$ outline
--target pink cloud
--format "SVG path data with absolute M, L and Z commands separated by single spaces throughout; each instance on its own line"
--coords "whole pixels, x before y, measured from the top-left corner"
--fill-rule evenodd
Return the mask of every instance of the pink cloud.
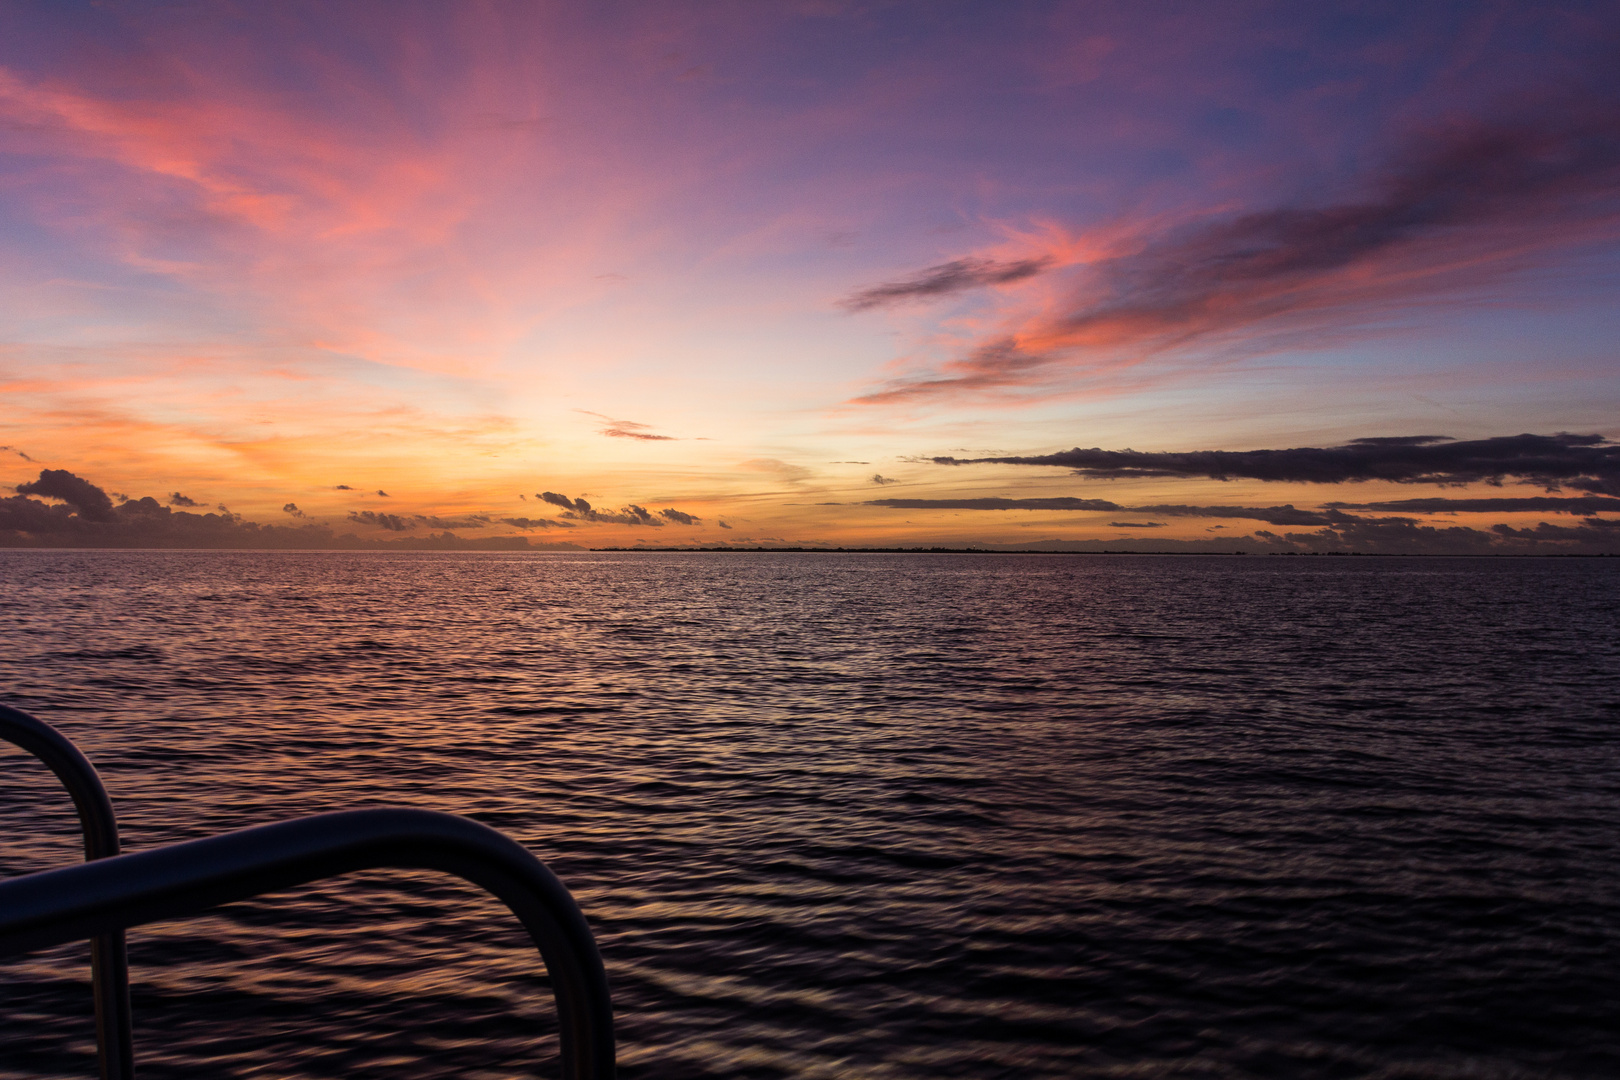
M 1049 386 L 1082 373 L 1128 367 L 1166 353 L 1240 342 L 1257 349 L 1279 334 L 1345 330 L 1415 304 L 1446 302 L 1569 250 L 1612 235 L 1620 218 L 1620 110 L 1603 102 L 1548 102 L 1539 121 L 1458 123 L 1414 137 L 1396 159 L 1335 202 L 1211 215 L 1187 225 L 1143 224 L 1134 236 L 1112 234 L 1096 248 L 1110 253 L 1072 267 L 1048 288 L 1041 305 L 1016 313 L 931 373 L 905 374 L 854 400 L 865 405 L 1002 393 Z M 1030 251 L 1016 262 L 963 259 L 904 281 L 859 290 L 860 307 L 873 307 L 991 284 L 1002 266 L 1018 268 L 1025 278 L 1046 265 L 1072 264 L 1074 244 Z M 983 272 L 944 274 L 954 266 Z

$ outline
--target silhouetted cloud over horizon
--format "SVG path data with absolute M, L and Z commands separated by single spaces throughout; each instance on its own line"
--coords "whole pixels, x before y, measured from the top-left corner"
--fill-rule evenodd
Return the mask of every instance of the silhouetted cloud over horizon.
M 546 503 L 560 507 L 566 510 L 576 510 L 586 513 L 591 512 L 591 505 L 582 498 L 576 501 L 557 493 L 547 491 L 542 493 L 537 493 L 537 497 Z
M 1259 529 L 1252 535 L 1267 548 L 1280 551 L 1356 551 L 1389 554 L 1527 554 L 1550 553 L 1593 554 L 1620 553 L 1620 520 L 1590 516 L 1578 526 L 1538 525 L 1527 530 L 1498 523 L 1484 530 L 1462 526 L 1436 527 L 1407 516 L 1365 517 L 1344 512 L 1343 504 L 1331 504 L 1315 511 L 1288 505 L 1265 507 L 1177 504 L 1124 505 L 1107 500 L 1069 497 L 984 498 L 898 499 L 867 500 L 863 505 L 915 510 L 1040 511 L 1107 511 L 1162 516 L 1251 520 L 1279 526 L 1315 527 L 1315 532 L 1276 533 Z M 1620 499 L 1531 497 L 1526 499 L 1408 500 L 1390 504 L 1367 504 L 1363 510 L 1412 504 L 1414 512 L 1554 512 L 1588 516 L 1600 510 L 1620 510 Z M 1109 521 L 1110 528 L 1162 528 L 1157 522 Z M 1411 440 L 1380 440 L 1382 445 L 1423 445 Z
M 44 469 L 38 479 L 17 485 L 15 489 L 20 495 L 34 495 L 61 500 L 76 511 L 80 517 L 88 521 L 113 521 L 113 506 L 110 498 L 102 489 L 66 470 Z
M 1320 484 L 1369 481 L 1455 485 L 1479 482 L 1498 485 L 1510 477 L 1555 491 L 1562 487 L 1602 494 L 1620 495 L 1620 444 L 1609 443 L 1603 436 L 1561 433 L 1553 435 L 1524 434 L 1463 441 L 1434 436 L 1359 439 L 1338 447 L 1235 451 L 1151 452 L 1075 448 L 1050 454 L 975 458 L 933 457 L 932 462 L 943 465 L 1002 464 L 1063 467 L 1086 479 L 1197 477 L 1221 480 L 1239 479 Z
M 1279 550 L 1327 551 L 1357 551 L 1376 554 L 1468 555 L 1517 554 L 1620 554 L 1620 519 L 1590 519 L 1579 526 L 1555 526 L 1544 522 L 1525 530 L 1500 523 L 1483 530 L 1460 526 L 1431 526 L 1407 517 L 1360 518 L 1335 511 L 1337 518 L 1332 525 L 1312 533 L 1290 533 L 1280 536 L 1260 529 L 1254 535 Z
M 258 524 L 224 510 L 202 514 L 172 509 L 151 497 L 124 500 L 116 507 L 103 489 L 65 470 L 44 470 L 37 480 L 17 485 L 18 495 L 0 499 L 0 547 L 97 548 L 224 548 L 388 550 L 533 550 L 528 540 L 520 536 L 496 536 L 485 539 L 463 539 L 448 531 L 435 535 L 384 540 L 335 533 L 329 525 L 308 523 L 295 526 Z M 451 519 L 425 515 L 406 518 L 366 511 L 350 514 L 350 521 L 400 534 L 423 526 L 483 527 L 487 520 L 479 516 Z M 305 515 L 290 501 L 281 510 L 299 519 Z M 570 543 L 538 545 L 542 548 L 577 548 Z M 29 495 L 59 501 L 54 506 Z M 550 527 L 572 527 L 564 523 L 552 522 Z
M 683 525 L 699 525 L 703 519 L 671 507 L 654 513 L 637 504 L 629 504 L 614 511 L 597 510 L 583 498 L 572 499 L 562 494 L 546 491 L 536 495 L 541 501 L 562 508 L 562 518 L 601 524 L 615 524 L 635 526 L 663 527 L 667 521 Z

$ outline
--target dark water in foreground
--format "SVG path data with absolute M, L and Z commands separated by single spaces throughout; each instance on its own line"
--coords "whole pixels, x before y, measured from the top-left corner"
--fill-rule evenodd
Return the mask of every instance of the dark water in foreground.
M 526 842 L 575 892 L 597 932 L 614 986 L 625 1077 L 1614 1077 L 1620 1067 L 1620 561 L 974 556 L 304 554 L 0 551 L 0 696 L 74 736 L 103 772 L 134 850 L 321 810 L 398 802 L 469 814 Z M 132 932 L 138 1062 L 145 1077 L 514 1076 L 551 1054 L 549 996 L 515 924 L 496 903 L 441 876 L 377 872 L 234 906 L 211 918 Z M 94 1075 L 85 947 L 74 946 L 0 966 L 0 1067 L 7 1075 Z M 0 875 L 77 860 L 76 824 L 44 768 L 0 749 Z

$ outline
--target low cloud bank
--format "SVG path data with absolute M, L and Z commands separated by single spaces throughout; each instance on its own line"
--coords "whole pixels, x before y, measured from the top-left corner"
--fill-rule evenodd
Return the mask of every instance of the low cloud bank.
M 1362 517 L 1331 508 L 1320 511 L 1300 510 L 1290 506 L 1267 508 L 1169 505 L 1132 507 L 1116 505 L 1086 508 L 1211 518 L 1246 519 L 1281 525 L 1320 526 L 1313 531 L 1278 533 L 1262 529 L 1249 536 L 1233 535 L 1237 548 L 1255 551 L 1308 552 L 1354 552 L 1370 554 L 1500 555 L 1560 554 L 1620 555 L 1620 518 L 1588 517 L 1578 525 L 1564 526 L 1542 522 L 1529 529 L 1499 523 L 1482 530 L 1463 526 L 1432 526 L 1408 516 Z M 865 504 L 907 509 L 1067 509 L 1071 507 L 1019 506 L 1020 502 L 1039 504 L 1063 501 L 1050 499 L 984 500 L 876 500 Z M 1032 543 L 1025 545 L 987 545 L 995 549 L 1098 550 L 1121 546 L 1124 540 Z M 1179 540 L 1142 540 L 1142 551 L 1227 550 L 1234 546 L 1224 540 L 1218 549 Z M 1115 521 L 1110 527 L 1147 529 L 1161 527 L 1160 523 Z M 1101 502 L 1097 500 L 1067 500 L 1073 502 Z M 986 503 L 1013 504 L 988 507 Z
M 228 512 L 198 514 L 171 508 L 148 496 L 116 505 L 104 490 L 69 471 L 46 469 L 38 479 L 17 485 L 17 495 L 0 499 L 0 547 L 97 548 L 396 549 L 415 550 L 483 550 L 578 549 L 572 543 L 533 545 L 524 537 L 463 538 L 448 530 L 436 534 L 381 540 L 336 533 L 330 526 L 311 523 L 294 526 L 257 523 Z M 395 532 L 438 526 L 483 527 L 484 519 L 445 519 L 421 515 L 406 517 L 368 512 L 349 515 L 354 522 Z M 302 517 L 295 504 L 287 503 L 283 512 Z
M 1548 513 L 1587 516 L 1603 512 L 1620 512 L 1620 499 L 1599 497 L 1539 497 L 1459 499 L 1440 498 L 1412 499 L 1365 503 L 1330 502 L 1325 507 L 1346 510 L 1364 510 L 1425 514 L 1450 513 Z
M 573 524 L 569 522 L 546 519 L 539 519 L 524 517 L 509 517 L 499 519 L 501 523 L 517 528 L 526 530 L 552 528 L 575 528 Z
M 1262 529 L 1254 535 L 1276 550 L 1317 551 L 1346 551 L 1382 554 L 1476 555 L 1553 554 L 1620 555 L 1620 519 L 1588 519 L 1576 527 L 1541 523 L 1532 528 L 1517 528 L 1500 523 L 1481 530 L 1462 526 L 1431 526 L 1406 517 L 1360 518 L 1334 511 L 1337 520 L 1330 526 L 1311 533 L 1287 533 L 1280 536 Z

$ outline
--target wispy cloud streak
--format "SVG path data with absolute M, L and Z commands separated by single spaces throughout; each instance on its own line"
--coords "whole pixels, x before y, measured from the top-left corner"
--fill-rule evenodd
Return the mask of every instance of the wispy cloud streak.
M 1323 504 L 1330 508 L 1349 510 L 1367 510 L 1419 514 L 1462 513 L 1548 513 L 1587 516 L 1605 512 L 1620 513 L 1620 499 L 1597 497 L 1539 497 L 1458 499 L 1438 498 L 1410 499 L 1363 503 L 1336 502 Z
M 603 422 L 603 426 L 598 429 L 598 433 L 604 436 L 616 438 L 624 438 L 647 441 L 677 441 L 676 437 L 653 433 L 651 425 L 632 421 L 616 419 L 597 413 L 584 410 L 575 410 L 583 414 L 595 417 Z
M 857 290 L 840 302 L 840 306 L 850 311 L 862 311 L 914 300 L 924 300 L 986 286 L 1018 282 L 1034 276 L 1051 266 L 1052 258 L 1042 257 L 1003 262 L 980 258 L 965 258 L 932 267 L 908 278 Z
M 905 509 L 952 510 L 1095 511 L 1136 513 L 1167 516 L 1256 520 L 1278 525 L 1328 525 L 1334 520 L 1332 514 L 1299 509 L 1290 504 L 1263 508 L 1221 505 L 1155 504 L 1145 505 L 1123 505 L 1109 500 L 1068 497 L 1041 497 L 1019 498 L 986 497 L 953 499 L 891 499 L 869 500 L 865 505 Z
M 959 465 L 984 463 L 1064 467 L 1088 479 L 1191 477 L 1313 483 L 1376 481 L 1460 485 L 1475 482 L 1499 484 L 1509 477 L 1555 490 L 1564 486 L 1597 494 L 1620 495 L 1620 444 L 1610 443 L 1602 435 L 1557 434 L 1549 435 L 1524 434 L 1458 442 L 1439 436 L 1358 439 L 1340 447 L 1237 451 L 1150 452 L 1077 448 L 1045 455 L 974 458 L 933 457 L 936 464 Z

